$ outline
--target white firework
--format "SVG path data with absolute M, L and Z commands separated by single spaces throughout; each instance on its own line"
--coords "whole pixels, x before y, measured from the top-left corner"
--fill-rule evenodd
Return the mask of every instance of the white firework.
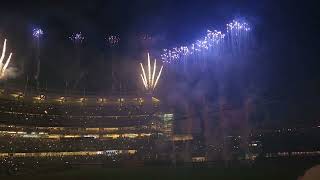
M 3 44 L 2 55 L 1 53 L 0 64 L 0 79 L 3 79 L 5 76 L 6 71 L 11 59 L 12 55 L 12 53 L 9 54 L 9 56 L 5 62 L 4 61 L 6 50 L 6 42 L 7 40 L 5 39 Z
M 146 75 L 145 69 L 142 63 L 140 63 L 141 68 L 142 72 L 140 75 L 144 86 L 146 90 L 151 92 L 152 91 L 156 88 L 157 85 L 162 72 L 163 66 L 161 66 L 160 71 L 157 73 L 156 74 L 157 68 L 156 59 L 154 62 L 153 69 L 152 69 L 150 60 L 150 56 L 148 52 L 148 65 L 147 63 L 148 68 L 148 72 Z M 156 75 L 157 74 L 159 75 Z

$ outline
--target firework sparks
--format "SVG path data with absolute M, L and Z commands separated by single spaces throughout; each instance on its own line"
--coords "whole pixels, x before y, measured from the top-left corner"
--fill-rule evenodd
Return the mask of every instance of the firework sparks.
M 207 30 L 207 34 L 202 38 L 203 39 L 197 40 L 189 46 L 185 46 L 175 47 L 171 49 L 164 49 L 162 55 L 161 53 L 161 58 L 163 62 L 170 63 L 174 61 L 183 58 L 184 60 L 187 56 L 201 52 L 204 52 L 210 50 L 219 49 L 219 47 L 222 43 L 225 36 L 221 31 L 213 30 L 215 31 Z
M 3 65 L 4 56 L 5 58 L 6 48 L 6 42 L 7 40 L 5 39 L 3 44 L 2 55 L 1 53 L 0 64 L 0 79 L 4 78 L 6 71 L 7 68 L 10 62 L 12 55 L 12 54 L 11 52 L 6 62 Z
M 205 36 L 197 40 L 188 46 L 181 46 L 175 47 L 168 49 L 163 49 L 161 56 L 162 61 L 165 63 L 181 62 L 177 60 L 186 60 L 188 56 L 193 55 L 205 55 L 219 56 L 223 55 L 227 52 L 237 53 L 245 51 L 248 43 L 248 34 L 251 30 L 250 25 L 246 22 L 242 20 L 234 20 L 227 24 L 226 31 L 226 35 L 220 31 L 216 30 L 208 30 Z
M 79 33 L 75 33 L 70 36 L 69 39 L 76 43 L 82 43 L 82 42 L 85 38 L 80 31 Z
M 106 37 L 106 39 L 108 43 L 108 45 L 112 46 L 110 47 L 117 46 L 120 41 L 120 37 L 116 35 L 110 35 Z
M 160 70 L 156 78 L 155 80 L 155 78 L 157 66 L 156 64 L 156 60 L 154 61 L 153 70 L 152 69 L 150 60 L 150 56 L 148 52 L 148 72 L 147 76 L 143 65 L 140 63 L 141 68 L 142 72 L 142 74 L 140 74 L 142 81 L 146 90 L 148 91 L 152 91 L 156 88 L 159 78 L 160 78 L 163 67 L 162 65 L 160 69 Z M 152 71 L 152 75 L 151 73 Z
M 246 31 L 246 32 L 251 30 L 251 29 L 248 23 L 243 21 L 241 21 L 233 20 L 232 22 L 227 24 L 227 32 L 232 31 L 239 31 L 243 30 Z
M 36 38 L 40 38 L 43 34 L 43 30 L 39 28 L 35 28 L 34 30 L 33 28 L 33 36 Z
M 233 21 L 227 24 L 226 23 L 228 39 L 229 47 L 231 50 L 233 54 L 239 54 L 245 52 L 246 48 L 248 44 L 247 39 L 248 41 L 248 32 L 252 30 L 251 29 L 248 23 L 242 20 L 233 20 Z

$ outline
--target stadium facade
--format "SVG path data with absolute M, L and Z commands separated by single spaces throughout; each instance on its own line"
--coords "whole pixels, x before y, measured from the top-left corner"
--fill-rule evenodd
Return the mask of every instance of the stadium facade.
M 189 162 L 244 160 L 254 160 L 259 157 L 266 158 L 271 158 L 305 156 L 319 156 L 320 152 L 316 145 L 307 145 L 303 134 L 313 133 L 305 137 L 314 142 L 314 135 L 319 133 L 319 127 L 306 128 L 258 129 L 251 130 L 248 135 L 246 148 L 241 148 L 242 136 L 233 132 L 221 136 L 222 140 L 215 144 L 205 141 L 203 134 L 182 131 L 178 130 L 183 126 L 189 127 L 189 123 L 169 110 L 168 106 L 159 99 L 149 94 L 114 95 L 110 96 L 86 95 L 79 93 L 60 93 L 47 91 L 39 93 L 26 92 L 20 89 L 2 88 L 0 92 L 0 154 L 1 164 L 15 161 L 24 162 L 48 162 L 46 160 L 73 163 L 100 162 L 104 163 L 113 162 L 152 162 L 161 161 L 173 164 L 180 162 Z M 279 139 L 283 141 L 292 141 L 299 142 L 297 146 L 289 147 L 284 146 Z

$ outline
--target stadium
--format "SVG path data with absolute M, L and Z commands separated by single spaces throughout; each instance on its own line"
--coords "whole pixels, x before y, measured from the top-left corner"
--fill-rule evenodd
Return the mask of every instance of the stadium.
M 22 92 L 18 90 L 1 89 L 1 157 L 39 157 L 82 156 L 99 156 L 104 155 L 109 157 L 124 156 L 141 160 L 151 158 L 160 158 L 166 150 L 164 149 L 158 152 L 154 150 L 155 142 L 160 139 L 169 142 L 172 137 L 172 129 L 173 115 L 167 112 L 162 108 L 160 100 L 154 97 L 148 95 L 144 96 L 114 96 L 106 97 L 70 95 L 53 94 L 49 92 L 37 94 Z M 9 148 L 13 140 L 15 144 L 15 149 Z

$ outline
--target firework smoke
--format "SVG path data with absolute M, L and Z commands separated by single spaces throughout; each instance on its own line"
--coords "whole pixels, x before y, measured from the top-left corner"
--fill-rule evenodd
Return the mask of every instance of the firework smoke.
M 40 52 L 40 40 L 43 34 L 44 34 L 42 29 L 38 28 L 34 28 L 36 29 L 33 29 L 33 37 L 35 38 L 36 42 L 36 52 L 37 66 L 37 70 L 35 75 L 35 79 L 37 84 L 37 88 L 39 88 L 39 79 L 41 67 Z

